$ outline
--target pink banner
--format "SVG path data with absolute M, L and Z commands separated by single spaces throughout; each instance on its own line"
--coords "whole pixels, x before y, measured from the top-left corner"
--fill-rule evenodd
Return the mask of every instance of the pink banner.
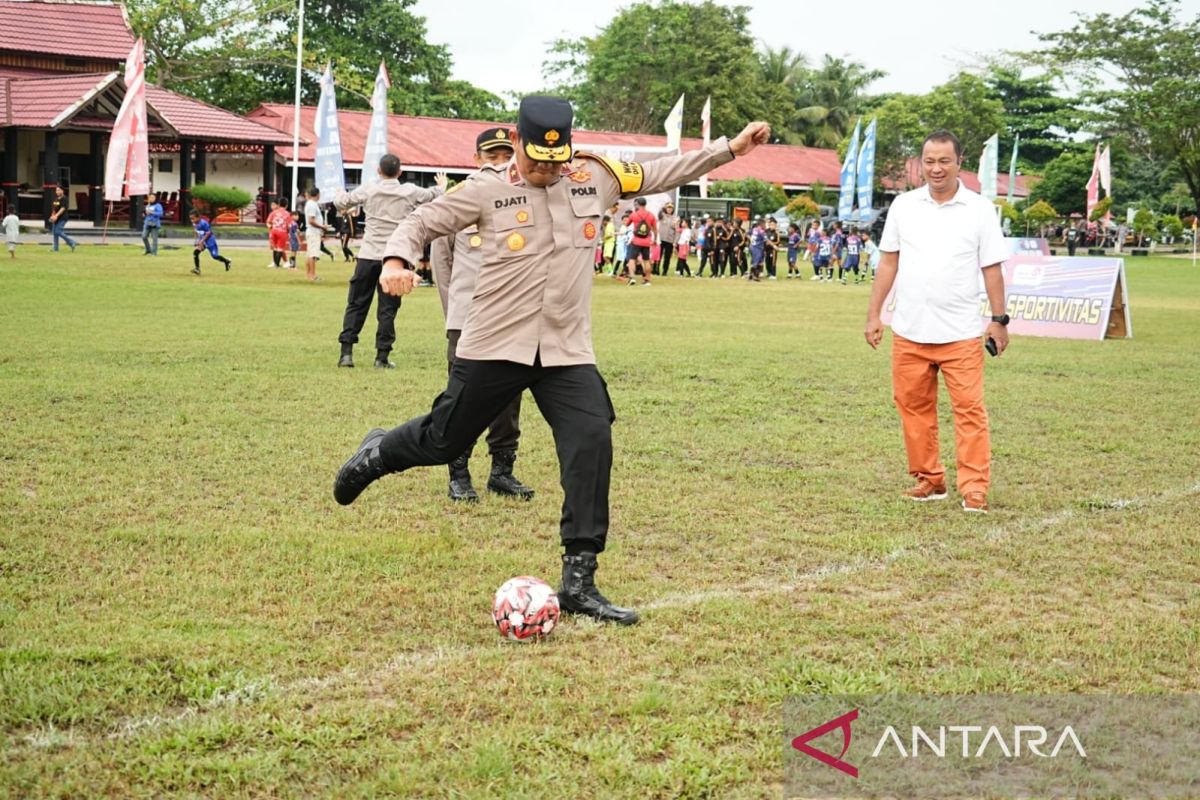
M 150 189 L 147 118 L 145 103 L 144 41 L 139 37 L 126 60 L 124 80 L 125 95 L 113 126 L 106 160 L 104 197 L 105 201 L 117 201 L 129 196 L 149 194 Z

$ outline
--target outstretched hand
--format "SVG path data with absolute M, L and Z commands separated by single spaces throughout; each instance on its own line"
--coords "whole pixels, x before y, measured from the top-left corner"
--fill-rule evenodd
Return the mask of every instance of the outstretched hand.
M 444 191 L 446 188 L 448 183 L 447 172 L 437 172 L 434 179 L 436 186 Z
M 730 141 L 730 148 L 735 156 L 743 156 L 749 153 L 758 145 L 768 143 L 771 131 L 769 123 L 761 121 L 750 122 L 736 137 Z
M 417 277 L 415 273 L 407 268 L 407 264 L 402 259 L 396 258 L 389 258 L 383 263 L 379 284 L 384 293 L 393 296 L 403 296 L 408 294 L 413 290 Z

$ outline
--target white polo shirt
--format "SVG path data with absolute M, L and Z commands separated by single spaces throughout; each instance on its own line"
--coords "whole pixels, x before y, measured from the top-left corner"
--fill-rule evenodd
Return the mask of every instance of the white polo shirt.
M 891 205 L 879 245 L 880 251 L 899 252 L 898 271 L 895 282 L 895 305 L 891 326 L 895 333 L 914 342 L 932 344 L 960 341 L 980 336 L 984 326 L 979 307 L 983 286 L 981 269 L 1007 260 L 1011 251 L 1004 239 L 994 204 L 963 186 L 960 180 L 953 199 L 940 204 L 932 199 L 927 185 L 899 195 Z

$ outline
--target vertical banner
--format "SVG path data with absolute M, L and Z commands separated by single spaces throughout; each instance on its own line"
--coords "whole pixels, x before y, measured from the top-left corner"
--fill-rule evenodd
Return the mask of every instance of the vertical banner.
M 1019 147 L 1019 133 L 1017 133 L 1014 140 L 1012 155 L 1010 161 L 1007 195 L 1006 198 L 1008 203 L 1012 204 L 1016 180 L 1017 162 Z
M 1099 198 L 1098 195 L 1100 151 L 1100 147 L 1097 142 L 1092 171 L 1086 186 L 1086 207 L 1085 218 L 1087 222 L 1091 223 L 1091 215 L 1093 210 L 1098 203 Z
M 1106 199 L 1112 196 L 1111 169 L 1111 150 L 1109 145 L 1106 145 L 1100 156 L 1097 168 L 1097 172 L 1100 186 L 1104 191 Z M 1110 209 L 1103 218 L 1106 225 L 1111 221 L 1111 202 Z
M 684 95 L 682 94 L 664 121 L 664 128 L 666 133 L 668 150 L 679 151 L 681 145 L 684 103 Z
M 858 155 L 857 172 L 857 200 L 859 211 L 859 219 L 864 225 L 869 220 L 873 196 L 874 167 L 876 143 L 876 120 L 872 119 L 865 132 L 862 147 Z
M 332 200 L 336 193 L 344 190 L 344 171 L 334 86 L 331 65 L 328 65 L 321 79 L 321 91 L 314 124 L 316 138 L 315 161 L 315 185 L 321 192 L 325 201 Z
M 998 134 L 994 134 L 986 140 L 983 152 L 981 156 L 978 174 L 980 185 L 980 194 L 990 201 L 994 201 L 998 194 L 997 186 L 998 174 L 998 153 L 999 143 Z
M 711 95 L 707 97 L 701 113 L 703 145 L 707 147 L 710 143 L 711 129 Z M 707 174 L 700 177 L 700 198 L 707 198 L 708 194 L 708 181 Z
M 147 119 L 145 104 L 144 57 L 144 42 L 140 37 L 131 50 L 126 60 L 124 79 L 125 95 L 116 117 L 110 138 L 105 166 L 104 197 L 105 201 L 115 201 L 131 196 L 148 194 L 150 190 Z
M 838 219 L 844 222 L 850 221 L 853 207 L 856 173 L 856 160 L 859 144 L 861 120 L 859 120 L 856 125 L 851 137 L 840 175 L 840 187 L 838 205 Z
M 361 185 L 370 185 L 378 182 L 380 178 L 377 170 L 380 159 L 387 153 L 388 139 L 389 108 L 387 94 L 390 82 L 385 63 L 381 61 L 371 98 L 372 114 L 364 151 Z

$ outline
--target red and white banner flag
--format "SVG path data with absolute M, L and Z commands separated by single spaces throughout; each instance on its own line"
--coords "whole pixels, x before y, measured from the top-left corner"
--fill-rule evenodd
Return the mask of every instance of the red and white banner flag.
M 1090 222 L 1093 209 L 1095 208 L 1099 201 L 1100 165 L 1100 160 L 1101 152 L 1099 144 L 1097 142 L 1091 175 L 1086 185 L 1087 190 L 1086 203 L 1086 220 Z
M 1112 194 L 1111 153 L 1111 147 L 1107 144 L 1100 155 L 1097 169 L 1100 187 L 1104 190 L 1105 198 L 1110 198 Z M 1107 223 L 1112 219 L 1111 209 L 1104 217 L 1104 221 Z
M 125 95 L 113 126 L 106 160 L 104 197 L 105 201 L 114 201 L 133 196 L 149 194 L 150 188 L 147 118 L 145 100 L 145 75 L 144 42 L 139 38 L 127 57 L 124 77 Z
M 706 100 L 701 113 L 703 142 L 706 147 L 710 142 L 711 130 L 711 95 Z M 707 198 L 708 181 L 707 174 L 700 177 L 700 198 Z

